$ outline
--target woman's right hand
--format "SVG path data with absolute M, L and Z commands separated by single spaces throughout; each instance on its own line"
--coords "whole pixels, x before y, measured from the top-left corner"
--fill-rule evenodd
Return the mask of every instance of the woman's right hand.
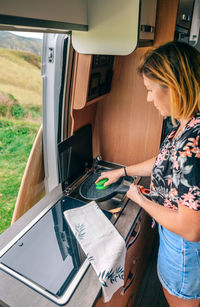
M 102 172 L 98 179 L 96 180 L 95 184 L 99 182 L 101 180 L 106 178 L 109 180 L 104 184 L 105 188 L 106 186 L 116 182 L 120 179 L 120 177 L 124 176 L 124 170 L 125 169 L 121 168 L 116 170 L 106 172 Z

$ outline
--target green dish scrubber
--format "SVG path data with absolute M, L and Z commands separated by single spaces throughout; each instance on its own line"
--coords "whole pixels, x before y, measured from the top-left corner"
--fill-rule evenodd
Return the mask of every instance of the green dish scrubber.
M 110 185 L 106 186 L 103 185 L 109 180 L 106 178 L 104 179 L 103 179 L 96 183 L 96 189 L 98 190 L 102 190 L 106 189 L 110 187 Z

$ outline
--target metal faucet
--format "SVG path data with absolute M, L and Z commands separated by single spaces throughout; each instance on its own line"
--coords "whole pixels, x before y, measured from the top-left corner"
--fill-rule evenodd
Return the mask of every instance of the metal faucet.
M 94 167 L 94 173 L 96 173 L 98 168 L 98 164 L 100 160 L 102 160 L 101 156 L 100 155 L 96 156 L 96 158 L 94 160 L 93 169 Z

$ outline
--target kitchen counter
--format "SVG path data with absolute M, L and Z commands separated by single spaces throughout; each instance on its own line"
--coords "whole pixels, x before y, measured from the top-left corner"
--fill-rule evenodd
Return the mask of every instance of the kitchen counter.
M 59 306 L 43 296 L 8 274 L 1 270 L 0 271 L 0 306 L 21 307 L 25 307 L 29 306 L 34 307 L 44 307 Z M 100 293 L 101 288 L 96 274 L 91 265 L 87 271 L 67 304 L 63 305 L 69 307 L 89 307 L 93 306 L 95 301 Z M 47 207 L 47 204 L 51 203 L 59 198 L 62 193 L 60 185 L 26 213 L 0 236 L 0 251 L 35 218 Z M 124 239 L 126 239 L 134 226 L 137 217 L 141 209 L 138 205 L 129 200 L 128 199 L 127 203 L 116 222 L 115 226 Z M 142 178 L 140 182 L 144 187 L 149 187 L 149 178 Z

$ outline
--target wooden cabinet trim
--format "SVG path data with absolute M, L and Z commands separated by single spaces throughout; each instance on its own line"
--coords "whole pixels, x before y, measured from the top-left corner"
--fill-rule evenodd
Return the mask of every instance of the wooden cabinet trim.
M 88 93 L 89 89 L 92 66 L 93 55 L 89 55 L 79 54 L 76 51 L 75 59 L 74 74 L 74 78 L 73 82 L 74 86 L 72 92 L 73 109 L 76 110 L 80 110 L 92 104 L 102 100 L 107 97 L 109 93 L 107 93 L 90 100 L 88 100 Z
M 73 109 L 78 110 L 79 110 L 85 107 L 87 102 L 89 83 L 89 81 L 92 62 L 92 55 L 90 55 L 80 54 L 76 53 L 75 62 L 75 74 L 73 94 Z

